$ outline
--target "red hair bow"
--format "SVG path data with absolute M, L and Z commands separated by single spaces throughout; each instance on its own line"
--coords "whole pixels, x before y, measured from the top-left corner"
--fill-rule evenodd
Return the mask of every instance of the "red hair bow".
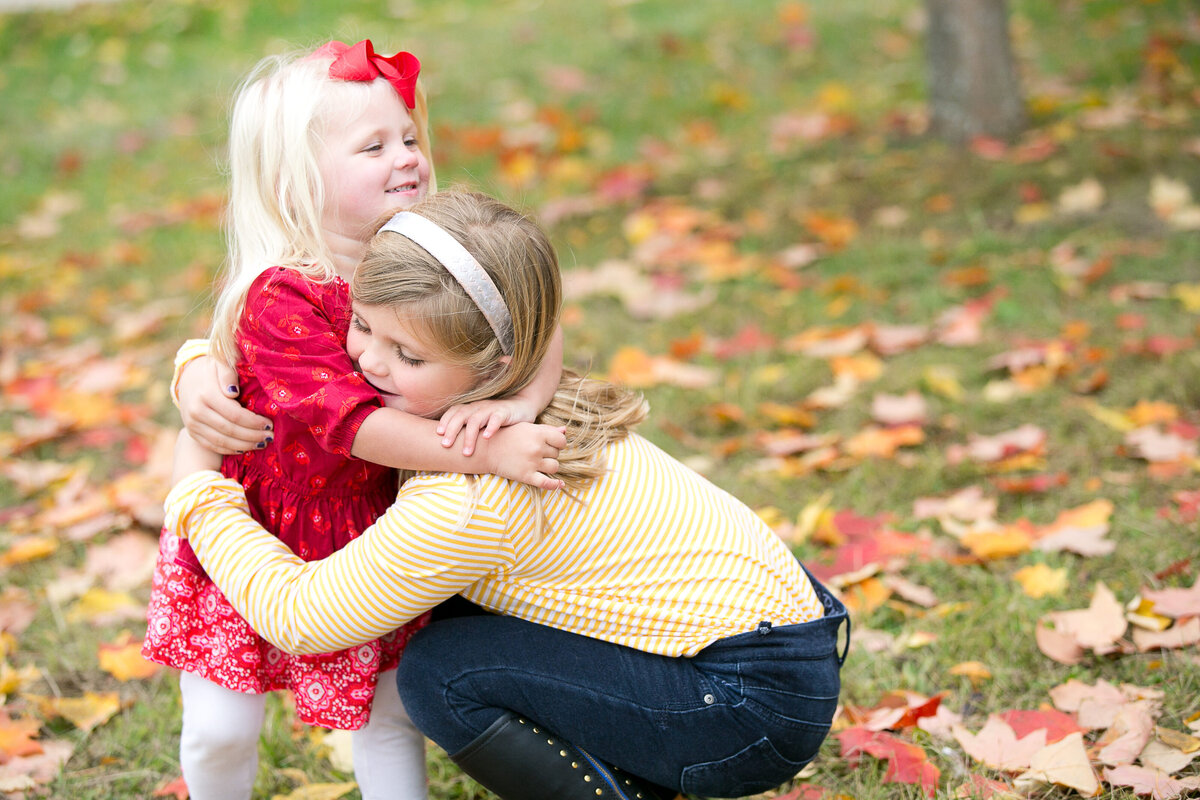
M 311 57 L 333 56 L 334 60 L 329 69 L 329 77 L 342 80 L 369 82 L 381 76 L 389 82 L 410 110 L 415 107 L 415 88 L 420 69 L 420 62 L 413 54 L 403 51 L 389 57 L 376 54 L 370 39 L 364 39 L 351 47 L 339 41 L 331 41 L 314 51 Z

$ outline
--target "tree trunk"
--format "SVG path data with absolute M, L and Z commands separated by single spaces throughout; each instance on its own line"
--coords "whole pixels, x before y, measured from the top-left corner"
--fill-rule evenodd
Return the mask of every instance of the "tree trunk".
M 1024 106 L 1010 42 L 1006 0 L 925 0 L 928 18 L 927 51 L 930 76 L 931 125 L 934 134 L 961 145 L 978 135 L 1009 139 L 1025 126 Z

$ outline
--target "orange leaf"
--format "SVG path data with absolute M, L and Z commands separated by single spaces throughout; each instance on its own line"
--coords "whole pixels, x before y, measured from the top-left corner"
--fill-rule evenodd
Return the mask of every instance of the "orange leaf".
M 40 728 L 39 721 L 31 718 L 11 719 L 7 710 L 0 708 L 0 763 L 4 763 L 13 757 L 36 755 L 43 752 L 42 744 L 33 740 Z
M 1010 525 L 993 531 L 969 531 L 961 537 L 962 544 L 976 557 L 985 560 L 992 560 L 1010 557 L 1026 552 L 1030 549 L 1033 540 L 1029 532 L 1022 527 Z
M 169 782 L 161 786 L 153 792 L 153 797 L 173 797 L 177 800 L 188 800 L 189 792 L 185 781 L 182 775 Z
M 142 639 L 132 639 L 131 634 L 127 631 L 121 634 L 115 642 L 99 644 L 98 659 L 100 668 L 112 675 L 119 681 L 126 682 L 132 679 L 142 679 L 150 677 L 161 669 L 161 665 L 146 660 L 141 654 Z

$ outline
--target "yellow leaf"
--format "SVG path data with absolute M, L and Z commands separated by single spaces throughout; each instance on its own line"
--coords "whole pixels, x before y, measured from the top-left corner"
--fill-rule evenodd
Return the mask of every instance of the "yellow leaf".
M 1032 225 L 1049 219 L 1053 213 L 1053 207 L 1047 203 L 1042 202 L 1040 203 L 1027 203 L 1019 206 L 1014 216 L 1014 221 L 1019 225 Z
M 965 662 L 961 662 L 951 667 L 949 671 L 951 675 L 966 677 L 971 681 L 972 685 L 977 686 L 981 683 L 992 678 L 992 673 L 982 662 L 976 661 L 969 661 Z
M 21 696 L 35 703 L 42 714 L 47 717 L 62 717 L 69 721 L 77 728 L 85 732 L 89 731 L 107 721 L 120 710 L 121 704 L 116 692 L 99 693 L 85 692 L 82 697 L 72 698 L 53 698 L 37 695 L 26 694 Z
M 0 704 L 4 703 L 5 697 L 35 683 L 41 679 L 41 675 L 37 667 L 31 664 L 18 669 L 13 667 L 6 661 L 0 661 Z
M 142 640 L 133 638 L 127 630 L 121 634 L 114 643 L 100 643 L 98 653 L 99 667 L 123 683 L 133 679 L 142 679 L 150 677 L 161 669 L 161 665 L 146 660 L 141 654 Z
M 67 620 L 71 623 L 136 617 L 144 613 L 144 604 L 139 603 L 127 592 L 114 592 L 99 588 L 91 588 L 81 596 L 67 614 Z
M 934 644 L 939 638 L 937 634 L 925 631 L 915 631 L 905 637 L 900 641 L 900 645 L 907 649 L 916 649 Z
M 1173 287 L 1172 296 L 1179 300 L 1186 311 L 1194 313 L 1200 312 L 1200 284 L 1178 284 Z
M 1033 598 L 1039 598 L 1047 596 L 1061 596 L 1065 591 L 1068 585 L 1067 568 L 1052 568 L 1045 564 L 1041 563 L 1035 565 L 1022 568 L 1012 576 L 1020 585 L 1025 594 Z
M 925 368 L 922 377 L 924 383 L 933 393 L 951 400 L 960 401 L 964 398 L 965 392 L 958 379 L 956 370 L 952 367 L 943 365 L 932 365 Z
M 832 522 L 833 514 L 829 506 L 833 496 L 832 490 L 827 490 L 815 500 L 805 506 L 798 516 L 794 531 L 794 537 L 797 542 L 806 541 L 819 528 Z
M 0 555 L 0 566 L 9 566 L 48 557 L 58 549 L 58 543 L 55 539 L 44 536 L 25 536 L 17 539 L 9 549 Z
M 1072 527 L 1085 528 L 1089 527 L 1107 525 L 1113 512 L 1113 505 L 1111 501 L 1104 499 L 1099 499 L 1078 507 L 1061 512 L 1053 523 L 1044 530 L 1042 534 L 1065 527 Z
M 840 83 L 833 82 L 822 85 L 817 96 L 817 104 L 823 111 L 845 111 L 851 109 L 853 96 L 848 87 Z
M 1125 413 L 1104 407 L 1092 401 L 1085 401 L 1082 406 L 1088 414 L 1102 423 L 1115 430 L 1122 432 L 1129 432 L 1138 427 Z
M 1200 751 L 1200 738 L 1160 726 L 1156 726 L 1155 733 L 1158 740 L 1186 754 Z
M 1127 411 L 1126 415 L 1136 428 L 1158 423 L 1173 423 L 1178 417 L 1178 408 L 1173 404 L 1161 401 L 1151 401 L 1141 400 Z
M 1032 537 L 1028 531 L 1014 526 L 1009 526 L 993 531 L 969 531 L 961 537 L 962 544 L 970 550 L 973 555 L 984 560 L 992 560 L 1014 556 L 1028 551 L 1032 544 Z
M 830 366 L 835 377 L 848 376 L 860 381 L 870 381 L 878 379 L 882 375 L 884 366 L 882 361 L 872 353 L 859 353 L 854 355 L 844 356 L 838 356 L 830 359 Z

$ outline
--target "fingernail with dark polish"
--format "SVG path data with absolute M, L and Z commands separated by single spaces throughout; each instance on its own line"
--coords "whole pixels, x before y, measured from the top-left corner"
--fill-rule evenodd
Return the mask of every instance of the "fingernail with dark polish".
M 262 449 L 266 447 L 267 443 L 267 442 L 263 441 L 265 442 L 260 442 L 255 445 L 256 449 Z
M 268 422 L 264 427 L 264 430 L 268 431 L 272 431 L 273 429 L 273 423 Z
M 239 394 L 239 387 L 235 385 L 228 385 L 227 388 L 227 392 L 232 395 L 236 395 Z
M 265 444 L 268 445 L 272 443 L 273 441 L 273 436 L 269 435 L 265 438 Z

